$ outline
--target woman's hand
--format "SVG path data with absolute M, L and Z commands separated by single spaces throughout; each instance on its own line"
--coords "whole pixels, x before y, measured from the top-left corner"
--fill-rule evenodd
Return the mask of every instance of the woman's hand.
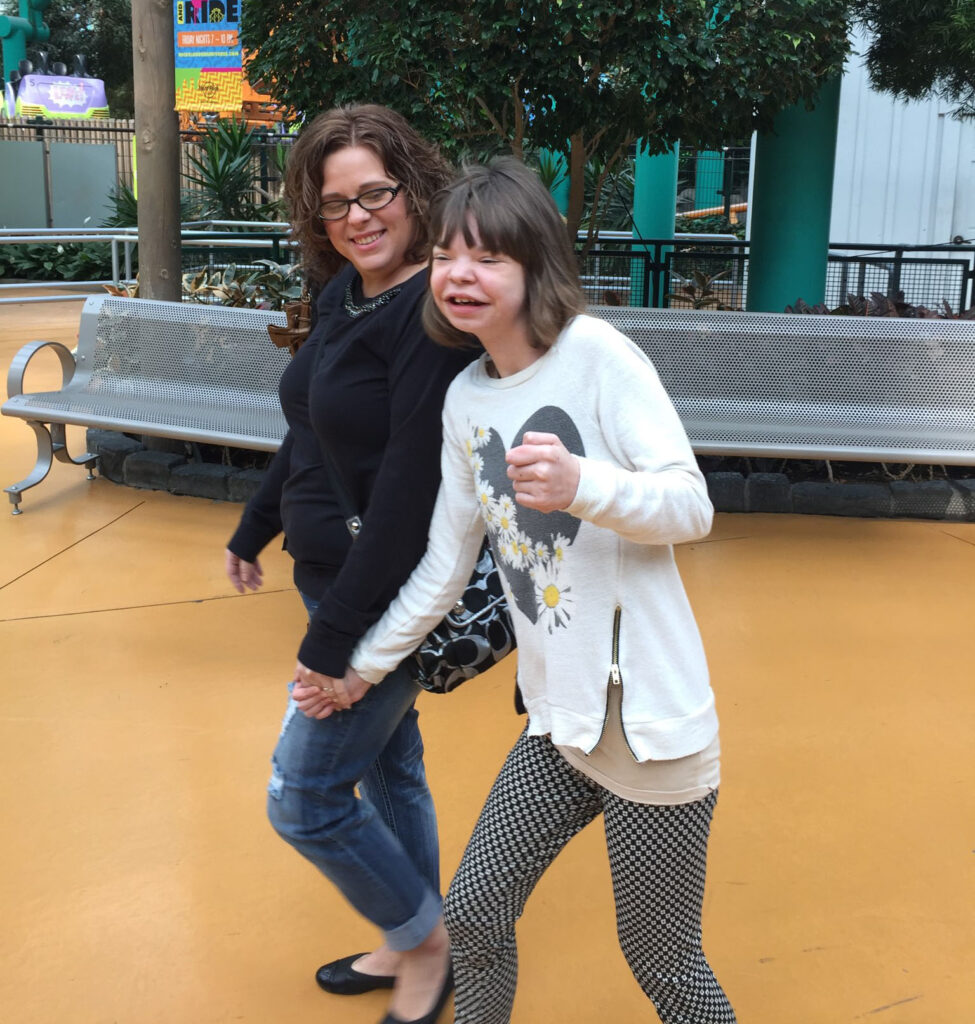
M 247 562 L 228 549 L 225 552 L 225 571 L 231 583 L 238 592 L 242 594 L 247 590 L 256 591 L 260 588 L 263 582 L 263 572 L 259 560 L 255 559 L 254 562 Z
M 317 673 L 298 662 L 296 666 L 292 696 L 300 710 L 309 717 L 321 719 L 329 717 L 334 711 L 347 709 L 364 697 L 372 685 L 359 677 L 352 668 L 347 669 L 345 676 L 340 679 Z
M 506 455 L 508 466 L 507 475 L 513 481 L 516 499 L 519 504 L 546 513 L 563 509 L 569 506 L 575 497 L 580 479 L 580 468 L 577 460 L 565 447 L 557 435 L 538 432 L 525 432 L 522 444 L 508 451 Z
M 317 686 L 295 682 L 291 694 L 299 710 L 309 718 L 323 719 L 329 717 L 335 710 L 340 710 L 328 694 Z

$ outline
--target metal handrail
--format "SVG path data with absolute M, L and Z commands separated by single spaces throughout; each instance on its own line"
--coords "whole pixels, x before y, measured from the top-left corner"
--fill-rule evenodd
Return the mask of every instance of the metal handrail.
M 212 226 L 219 225 L 237 227 L 278 228 L 286 230 L 290 230 L 292 225 L 288 222 L 274 221 L 243 221 L 221 220 L 199 220 L 182 223 L 184 228 L 193 227 L 200 225 Z
M 668 238 L 634 238 L 630 231 L 602 231 L 595 236 L 590 254 L 597 262 L 596 273 L 600 257 L 612 255 L 601 246 L 610 245 L 645 267 L 644 306 L 648 303 L 650 294 L 659 295 L 667 267 L 666 254 L 676 246 L 699 245 L 712 250 L 737 254 L 739 259 L 749 252 L 749 242 L 727 234 L 677 233 Z M 277 260 L 282 249 L 294 250 L 298 245 L 284 233 L 292 226 L 286 222 L 202 220 L 186 222 L 181 226 L 181 244 L 188 248 L 210 248 L 270 250 Z M 887 245 L 872 243 L 843 242 L 829 244 L 829 253 L 836 256 L 836 262 L 844 262 L 848 253 L 875 266 L 882 263 L 888 268 L 888 293 L 896 293 L 900 285 L 902 264 L 912 252 L 965 257 L 960 303 L 964 306 L 970 304 L 975 282 L 975 245 L 950 243 Z M 103 242 L 111 246 L 112 281 L 116 286 L 133 279 L 132 250 L 138 243 L 138 228 L 94 227 L 90 228 L 0 228 L 0 245 Z M 578 238 L 585 241 L 587 233 L 580 230 Z M 53 302 L 62 298 L 51 296 L 44 299 Z M 0 302 L 20 301 L 0 298 Z

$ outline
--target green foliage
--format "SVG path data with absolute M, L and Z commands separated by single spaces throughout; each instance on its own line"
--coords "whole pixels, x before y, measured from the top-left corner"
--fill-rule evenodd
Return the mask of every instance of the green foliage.
M 634 160 L 627 158 L 611 168 L 599 159 L 592 160 L 585 166 L 584 183 L 584 210 L 580 228 L 586 230 L 592 222 L 602 230 L 630 230 L 633 224 L 632 211 L 635 181 Z M 564 160 L 546 149 L 526 156 L 526 161 L 536 172 L 547 189 L 552 192 L 567 180 L 567 170 Z
M 745 224 L 741 222 L 734 223 L 720 214 L 706 217 L 697 217 L 677 216 L 675 223 L 675 232 L 680 233 L 728 234 L 736 235 L 740 239 L 744 239 L 745 233 Z
M 866 52 L 866 63 L 873 87 L 906 99 L 920 99 L 932 92 L 957 105 L 954 114 L 961 117 L 975 117 L 975 4 L 966 0 L 852 0 L 853 10 L 873 34 Z
M 106 205 L 109 210 L 109 215 L 103 221 L 103 227 L 137 227 L 137 200 L 132 189 L 120 181 L 108 192 Z
M 847 50 L 847 0 L 792 0 L 788 2 L 669 0 L 663 7 L 632 0 L 566 3 L 545 0 L 381 0 L 368 4 L 350 4 L 343 0 L 267 0 L 243 8 L 243 45 L 254 55 L 248 70 L 252 82 L 262 81 L 276 99 L 308 118 L 331 105 L 369 100 L 399 109 L 421 131 L 455 155 L 466 150 L 483 156 L 504 147 L 521 157 L 526 147 L 567 153 L 570 172 L 568 230 L 573 234 L 584 216 L 584 166 L 594 158 L 613 169 L 638 138 L 651 153 L 665 151 L 676 138 L 694 145 L 712 145 L 770 127 L 778 110 L 800 100 L 811 102 L 826 76 L 839 73 Z
M 207 268 L 183 275 L 183 293 L 189 301 L 216 303 L 229 306 L 281 310 L 286 303 L 298 301 L 302 292 L 301 268 L 299 264 L 279 264 L 267 259 L 257 260 L 258 267 L 238 268 L 234 263 L 220 270 L 211 271 Z
M 709 276 L 698 269 L 692 272 L 692 280 L 675 291 L 667 294 L 666 298 L 672 306 L 682 308 L 726 310 L 730 308 L 722 302 L 720 296 L 715 292 L 714 283 L 727 277 L 729 271 L 723 271 Z
M 106 207 L 110 212 L 101 224 L 105 227 L 136 227 L 138 222 L 138 203 L 133 190 L 123 183 L 119 183 L 108 192 Z M 182 190 L 180 196 L 180 219 L 182 223 L 202 219 L 200 193 L 194 190 Z
M 942 302 L 940 310 L 935 310 L 922 306 L 916 306 L 905 301 L 903 291 L 893 299 L 879 292 L 872 292 L 869 298 L 848 294 L 846 303 L 831 309 L 821 303 L 811 306 L 800 298 L 794 305 L 787 306 L 783 312 L 797 314 L 821 314 L 930 319 L 956 319 L 975 320 L 975 307 L 955 313 L 946 301 Z
M 242 121 L 222 119 L 204 129 L 199 144 L 199 155 L 189 154 L 189 160 L 197 172 L 187 175 L 187 180 L 198 186 L 199 218 L 251 221 L 276 219 L 280 212 L 278 203 L 258 203 L 254 197 L 268 198 L 253 184 L 253 131 Z
M 22 280 L 54 281 L 59 280 L 109 280 L 112 275 L 111 253 L 108 244 L 53 244 L 7 245 L 0 247 L 0 276 Z
M 610 230 L 631 230 L 633 226 L 632 214 L 635 183 L 635 167 L 633 159 L 626 159 L 612 166 L 597 158 L 586 164 L 584 180 L 584 212 L 580 227 L 584 230 L 592 227 Z
M 553 192 L 562 185 L 566 178 L 567 171 L 564 160 L 560 155 L 544 149 L 533 154 L 532 159 L 525 161 L 531 165 L 548 191 Z

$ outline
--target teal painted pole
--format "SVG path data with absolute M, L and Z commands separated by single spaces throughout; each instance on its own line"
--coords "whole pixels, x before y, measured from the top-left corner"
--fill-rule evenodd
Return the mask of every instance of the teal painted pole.
M 678 171 L 679 143 L 675 142 L 671 151 L 650 157 L 637 142 L 633 212 L 633 234 L 635 239 L 672 238 L 674 233 Z M 662 306 L 665 292 L 664 277 L 662 267 L 666 252 L 672 251 L 672 247 L 659 247 L 659 266 L 654 268 L 634 260 L 631 264 L 631 306 Z M 646 246 L 643 250 L 654 256 L 654 246 Z M 634 251 L 641 251 L 639 247 L 634 247 Z
M 694 206 L 696 210 L 713 208 L 723 205 L 724 199 L 722 192 L 724 173 L 724 155 L 723 151 L 707 150 L 699 150 L 695 157 L 695 201 Z
M 757 137 L 750 229 L 750 252 L 746 309 L 757 311 L 780 312 L 800 298 L 812 305 L 825 301 L 825 292 L 833 179 L 840 92 L 840 76 L 823 84 L 813 111 L 807 111 L 802 103 L 787 109 L 777 116 L 774 132 Z

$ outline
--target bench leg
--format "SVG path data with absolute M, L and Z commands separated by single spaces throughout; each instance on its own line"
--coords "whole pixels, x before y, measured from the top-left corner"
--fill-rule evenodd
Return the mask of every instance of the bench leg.
M 93 471 L 98 457 L 94 453 L 86 452 L 78 458 L 73 458 L 67 450 L 65 425 L 61 424 L 52 424 L 50 430 L 43 422 L 27 420 L 27 424 L 34 431 L 37 444 L 37 457 L 34 468 L 24 479 L 4 489 L 13 505 L 12 515 L 21 515 L 20 503 L 23 492 L 44 480 L 48 474 L 55 458 L 60 462 L 86 466 L 88 470 L 87 479 L 94 479 Z

